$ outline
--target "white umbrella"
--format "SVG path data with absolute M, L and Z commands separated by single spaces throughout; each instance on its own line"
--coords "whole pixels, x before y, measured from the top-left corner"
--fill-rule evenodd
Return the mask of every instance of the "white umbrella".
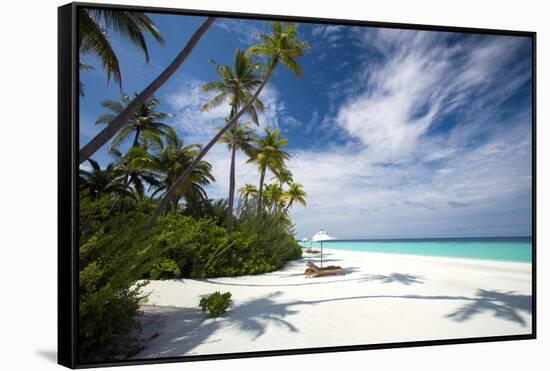
M 311 241 L 316 242 L 321 242 L 321 266 L 322 268 L 323 258 L 323 241 L 332 240 L 336 239 L 334 238 L 336 237 L 331 236 L 323 229 L 322 229 L 314 235 L 311 239 Z

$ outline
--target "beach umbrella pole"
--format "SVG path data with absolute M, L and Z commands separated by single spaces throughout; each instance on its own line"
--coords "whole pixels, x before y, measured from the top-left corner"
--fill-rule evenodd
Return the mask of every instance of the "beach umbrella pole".
M 321 241 L 321 269 L 323 266 L 323 241 Z

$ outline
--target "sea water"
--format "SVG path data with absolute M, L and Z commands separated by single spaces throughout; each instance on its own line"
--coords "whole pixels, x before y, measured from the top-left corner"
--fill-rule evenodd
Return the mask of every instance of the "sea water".
M 532 262 L 532 241 L 530 237 L 499 237 L 497 238 L 444 238 L 424 239 L 352 240 L 335 240 L 323 242 L 323 247 L 328 249 L 362 251 L 385 253 L 392 253 L 449 257 L 522 262 Z M 303 246 L 320 248 L 320 242 L 299 242 Z

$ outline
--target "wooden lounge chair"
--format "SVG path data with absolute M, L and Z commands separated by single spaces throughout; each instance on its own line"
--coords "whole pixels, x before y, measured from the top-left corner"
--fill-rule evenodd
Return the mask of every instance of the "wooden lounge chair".
M 317 266 L 312 262 L 307 262 L 306 264 L 308 268 L 305 270 L 304 274 L 308 277 L 313 277 L 329 275 L 343 274 L 344 272 L 341 266 L 329 266 L 321 268 Z
M 310 247 L 306 248 L 305 248 L 304 252 L 305 250 L 305 252 L 315 254 L 320 253 L 320 251 L 318 250 L 313 249 Z

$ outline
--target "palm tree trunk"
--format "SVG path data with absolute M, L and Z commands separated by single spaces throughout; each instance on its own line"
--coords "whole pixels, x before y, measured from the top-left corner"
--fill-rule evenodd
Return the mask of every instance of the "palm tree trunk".
M 148 222 L 146 227 L 151 227 L 154 223 L 156 218 L 166 206 L 173 195 L 178 186 L 186 180 L 199 162 L 219 140 L 236 121 L 248 110 L 264 88 L 270 78 L 277 63 L 272 63 L 270 68 L 266 72 L 264 79 L 258 89 L 249 101 L 241 109 L 213 138 L 201 151 L 184 172 L 183 172 L 166 193 L 164 197 Z
M 285 208 L 283 212 L 286 213 L 291 206 L 292 204 L 289 202 Z
M 260 178 L 259 188 L 258 205 L 258 214 L 261 210 L 262 206 L 263 188 L 265 178 L 266 168 L 265 166 L 262 170 Z
M 162 73 L 152 82 L 136 97 L 128 105 L 117 117 L 79 151 L 79 163 L 81 164 L 89 158 L 100 148 L 110 140 L 122 127 L 136 110 L 150 98 L 176 71 L 190 54 L 201 38 L 215 20 L 215 17 L 208 17 L 203 23 L 195 32 L 184 48 L 174 59 Z
M 136 131 L 132 147 L 137 147 L 139 142 L 137 141 L 139 141 L 139 137 L 141 133 L 141 130 L 140 129 L 136 129 Z
M 231 162 L 230 167 L 229 192 L 228 200 L 227 221 L 227 225 L 228 229 L 231 229 L 233 220 L 233 206 L 234 202 L 235 182 L 235 159 L 236 155 L 237 135 L 237 129 L 238 123 L 236 120 L 233 128 L 234 132 L 232 146 Z
M 141 133 L 141 129 L 137 129 L 135 135 L 132 147 L 137 147 L 139 142 L 139 137 Z M 127 170 L 124 176 L 124 185 L 129 185 L 130 178 L 130 174 Z

